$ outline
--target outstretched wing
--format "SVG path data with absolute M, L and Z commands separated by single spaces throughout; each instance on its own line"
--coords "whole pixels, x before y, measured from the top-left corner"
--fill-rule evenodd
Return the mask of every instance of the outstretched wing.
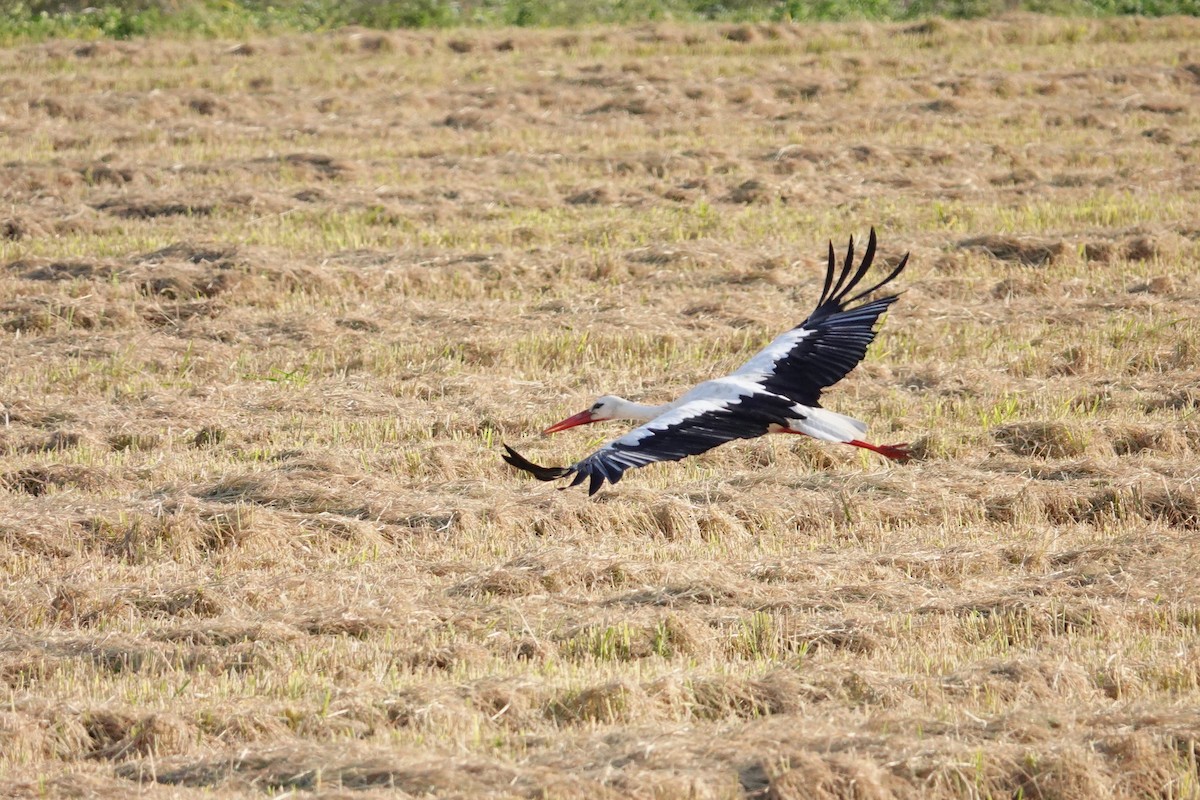
M 907 265 L 907 254 L 887 277 L 869 288 L 850 296 L 871 267 L 876 250 L 876 234 L 872 227 L 863 261 L 854 272 L 854 242 L 851 238 L 844 263 L 835 281 L 836 264 L 832 241 L 829 246 L 828 264 L 824 287 L 816 308 L 804 322 L 776 338 L 734 373 L 756 381 L 768 391 L 782 395 L 809 406 L 816 406 L 822 390 L 841 380 L 862 360 L 875 334 L 875 326 L 880 316 L 899 296 L 891 295 L 851 308 L 847 307 L 886 285 L 899 275 Z
M 589 495 L 596 493 L 606 480 L 616 485 L 626 470 L 662 461 L 675 461 L 705 452 L 730 441 L 757 437 L 767 433 L 770 424 L 782 422 L 783 418 L 775 408 L 759 408 L 752 402 L 717 400 L 694 400 L 677 407 L 610 442 L 570 467 L 542 467 L 531 462 L 506 445 L 508 463 L 531 474 L 537 479 L 546 481 L 575 474 L 570 486 L 578 485 L 589 479 Z

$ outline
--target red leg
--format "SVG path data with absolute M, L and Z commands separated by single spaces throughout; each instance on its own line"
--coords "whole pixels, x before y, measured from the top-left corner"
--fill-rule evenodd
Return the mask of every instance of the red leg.
M 908 448 L 908 442 L 894 445 L 876 445 L 858 440 L 849 440 L 846 444 L 870 450 L 893 460 L 904 462 L 910 460 L 912 456 Z M 808 435 L 803 432 L 789 429 L 783 429 L 778 432 L 802 435 Z
M 911 453 L 908 449 L 908 443 L 904 443 L 893 445 L 875 445 L 857 440 L 852 440 L 846 443 L 858 447 L 867 449 L 880 454 L 890 459 L 902 462 L 908 461 L 911 457 Z

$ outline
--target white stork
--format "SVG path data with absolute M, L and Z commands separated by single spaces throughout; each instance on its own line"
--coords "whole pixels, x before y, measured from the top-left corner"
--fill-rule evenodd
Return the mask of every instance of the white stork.
M 506 445 L 505 461 L 545 482 L 574 475 L 571 487 L 590 479 L 589 494 L 595 494 L 606 480 L 616 485 L 626 470 L 700 454 L 729 441 L 753 438 L 769 433 L 805 434 L 820 440 L 854 445 L 902 462 L 910 457 L 906 445 L 872 445 L 860 439 L 868 427 L 862 422 L 820 407 L 821 391 L 839 381 L 862 360 L 875 335 L 875 322 L 899 296 L 891 295 L 852 307 L 848 307 L 894 280 L 906 267 L 908 255 L 880 282 L 849 297 L 871 266 L 876 250 L 876 234 L 872 228 L 863 261 L 853 273 L 854 243 L 851 238 L 844 263 L 835 281 L 835 254 L 830 241 L 824 288 L 815 310 L 803 323 L 777 337 L 731 375 L 706 381 L 671 402 L 659 406 L 636 403 L 611 394 L 600 397 L 591 407 L 544 430 L 545 435 L 605 419 L 631 419 L 645 423 L 568 467 L 545 467 L 534 464 Z

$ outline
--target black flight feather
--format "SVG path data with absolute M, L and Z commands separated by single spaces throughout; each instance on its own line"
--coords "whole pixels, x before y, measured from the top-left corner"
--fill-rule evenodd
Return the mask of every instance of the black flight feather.
M 506 462 L 519 469 L 528 472 L 540 481 L 549 481 L 564 477 L 572 472 L 571 468 L 555 467 L 546 467 L 535 464 L 524 457 L 508 445 L 503 445 L 508 452 L 503 457 Z
M 883 280 L 846 301 L 847 304 L 855 302 L 889 283 L 903 271 L 907 264 L 909 254 L 906 253 L 896 267 Z

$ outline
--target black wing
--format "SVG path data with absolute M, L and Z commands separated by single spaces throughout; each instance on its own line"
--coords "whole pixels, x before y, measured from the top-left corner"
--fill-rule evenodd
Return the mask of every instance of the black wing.
M 527 472 L 540 481 L 548 481 L 567 476 L 572 473 L 572 469 L 568 467 L 543 467 L 528 460 L 508 445 L 504 445 L 507 452 L 503 457 L 506 462 L 515 467 Z
M 570 486 L 576 486 L 589 479 L 589 495 L 596 493 L 606 480 L 616 485 L 626 470 L 662 461 L 675 461 L 701 453 L 733 440 L 753 438 L 766 434 L 771 423 L 784 424 L 791 404 L 780 398 L 759 398 L 753 395 L 737 400 L 693 400 L 663 414 L 607 444 L 570 467 L 543 467 L 532 463 L 506 445 L 505 461 L 544 482 L 575 474 Z
M 891 295 L 851 308 L 847 307 L 889 283 L 903 271 L 907 263 L 908 255 L 882 280 L 869 288 L 850 296 L 871 267 L 876 250 L 876 234 L 872 227 L 863 261 L 851 275 L 854 264 L 854 242 L 851 238 L 844 263 L 835 281 L 836 266 L 833 245 L 829 245 L 828 267 L 823 290 L 816 308 L 803 323 L 779 336 L 734 373 L 755 380 L 768 391 L 780 394 L 810 406 L 816 406 L 822 390 L 841 380 L 864 358 L 867 348 L 876 335 L 875 326 L 880 316 L 899 296 Z

